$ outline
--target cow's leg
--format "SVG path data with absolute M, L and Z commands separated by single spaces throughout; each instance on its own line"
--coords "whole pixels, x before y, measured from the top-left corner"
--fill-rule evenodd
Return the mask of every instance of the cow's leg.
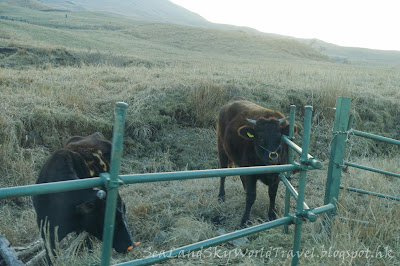
M 226 177 L 225 176 L 221 176 L 220 179 L 220 185 L 218 197 L 219 201 L 224 202 L 225 200 L 225 181 Z
M 220 168 L 227 168 L 229 164 L 229 160 L 228 157 L 222 147 L 220 147 L 218 148 L 218 152 Z M 220 179 L 220 186 L 219 190 L 218 199 L 223 202 L 224 200 L 225 202 L 225 181 L 226 177 L 225 176 L 221 176 Z
M 255 201 L 256 197 L 256 188 L 257 178 L 250 176 L 241 176 L 242 182 L 245 183 L 246 191 L 246 200 L 245 211 L 243 215 L 241 220 L 240 227 L 243 228 L 245 227 L 248 220 L 249 220 L 250 212 L 251 208 Z
M 272 183 L 274 184 L 269 185 L 269 190 L 268 188 L 270 202 L 268 214 L 268 217 L 270 221 L 277 219 L 276 214 L 275 202 L 278 188 L 279 182 Z
M 246 192 L 246 176 L 240 176 L 241 181 L 245 192 Z

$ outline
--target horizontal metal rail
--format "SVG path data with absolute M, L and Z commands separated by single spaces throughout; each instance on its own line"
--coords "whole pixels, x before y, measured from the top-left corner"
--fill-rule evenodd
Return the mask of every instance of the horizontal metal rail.
M 340 185 L 339 188 L 342 189 L 346 189 L 346 190 L 363 194 L 365 194 L 379 197 L 393 200 L 400 201 L 400 197 L 396 197 L 388 195 L 385 195 L 380 193 L 363 190 L 355 188 L 349 187 L 345 187 L 342 185 Z
M 400 141 L 398 140 L 393 139 L 361 131 L 353 129 L 350 129 L 349 132 L 357 136 L 358 136 L 384 142 L 391 144 L 398 145 L 400 146 Z M 389 195 L 385 195 L 380 193 L 368 191 L 360 189 L 349 187 L 345 187 L 341 185 L 338 187 L 341 189 L 345 189 L 349 191 L 355 192 L 363 194 L 376 196 L 379 197 L 393 200 L 400 201 L 400 197 L 391 196 Z M 344 164 L 345 165 L 356 168 L 369 171 L 387 175 L 392 176 L 398 178 L 400 178 L 400 174 L 395 173 L 369 167 L 345 161 Z
M 103 180 L 99 177 L 92 178 L 80 179 L 75 180 L 45 183 L 15 187 L 1 188 L 0 191 L 0 199 L 14 198 L 17 197 L 36 195 L 54 193 L 86 189 L 96 187 L 100 187 L 104 185 Z
M 287 217 L 280 218 L 270 222 L 265 223 L 226 234 L 206 240 L 185 246 L 149 257 L 119 264 L 116 266 L 139 265 L 147 265 L 156 263 L 170 259 L 175 257 L 179 255 L 186 254 L 193 251 L 197 251 L 203 249 L 220 244 L 235 239 L 276 227 L 292 223 L 295 217 L 289 216 Z
M 344 217 L 339 217 L 340 220 L 347 222 L 359 223 L 359 224 L 367 226 L 377 226 L 377 224 L 373 222 L 369 222 L 355 219 L 352 219 Z M 398 227 L 397 230 L 398 231 L 400 232 L 400 227 Z
M 164 181 L 181 180 L 224 176 L 235 175 L 247 175 L 262 174 L 277 173 L 283 171 L 296 171 L 301 167 L 297 164 L 285 164 L 287 165 L 265 166 L 247 167 L 218 169 L 189 171 L 171 172 L 125 175 L 119 176 L 123 183 L 127 184 Z M 43 194 L 56 193 L 90 188 L 104 186 L 104 180 L 99 177 L 94 177 L 92 178 L 88 178 L 76 180 L 64 181 L 39 184 L 5 188 L 0 189 L 0 199 Z
M 349 132 L 357 136 L 359 136 L 371 139 L 388 143 L 398 145 L 400 146 L 400 141 L 398 140 L 393 139 L 377 135 L 353 129 L 352 128 Z
M 330 203 L 327 204 L 308 211 L 311 212 L 316 215 L 326 212 L 328 212 L 334 210 L 336 208 L 334 204 Z
M 348 166 L 357 168 L 374 172 L 387 175 L 392 176 L 399 178 L 400 178 L 400 174 L 395 173 L 382 170 L 369 167 L 348 162 L 345 161 L 344 164 Z
M 352 219 L 344 217 L 339 217 L 340 220 L 347 222 L 351 222 L 361 224 L 367 226 L 376 226 L 376 223 L 373 223 L 365 221 L 354 219 Z
M 302 148 L 300 147 L 289 139 L 287 136 L 283 135 L 282 138 L 283 141 L 291 148 L 299 154 L 301 155 L 302 153 Z M 309 160 L 309 164 L 314 168 L 317 169 L 321 169 L 322 167 L 322 163 L 309 154 L 307 154 L 307 159 Z
M 287 164 L 283 165 L 265 166 L 244 167 L 232 168 L 218 169 L 204 170 L 184 171 L 172 172 L 154 173 L 140 174 L 124 175 L 120 175 L 121 180 L 126 184 L 153 182 L 191 179 L 216 177 L 223 176 L 249 175 L 260 174 L 268 174 L 289 171 L 294 171 L 298 170 L 302 167 L 297 164 Z

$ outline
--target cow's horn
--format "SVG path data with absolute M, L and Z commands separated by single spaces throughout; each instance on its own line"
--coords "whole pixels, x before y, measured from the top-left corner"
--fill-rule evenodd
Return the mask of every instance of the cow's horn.
M 289 117 L 286 117 L 282 118 L 277 121 L 279 121 L 279 125 L 280 124 L 287 120 L 288 118 L 289 120 Z
M 251 119 L 247 118 L 246 119 L 247 121 L 255 125 L 256 124 L 256 120 Z
M 106 192 L 103 190 L 98 190 L 97 194 L 95 195 L 100 199 L 105 199 L 106 197 Z

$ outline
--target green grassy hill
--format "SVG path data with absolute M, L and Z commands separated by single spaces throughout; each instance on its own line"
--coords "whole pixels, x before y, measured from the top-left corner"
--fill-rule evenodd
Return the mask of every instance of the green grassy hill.
M 36 10 L 46 10 L 51 9 L 50 7 L 43 4 L 35 0 L 11 0 L 13 1 L 7 0 L 0 0 L 0 3 L 5 3 L 6 5 L 10 5 L 18 7 L 22 7 L 31 9 Z
M 311 60 L 328 61 L 327 57 L 317 52 L 308 46 L 294 40 L 249 34 L 242 31 L 225 31 L 209 29 L 195 28 L 184 26 L 136 21 L 126 19 L 109 17 L 94 13 L 80 13 L 46 12 L 13 6 L 2 2 L 0 12 L 2 29 L 0 33 L 0 45 L 7 47 L 38 48 L 61 47 L 72 51 L 88 53 L 95 52 L 110 55 L 123 56 L 127 58 L 142 60 L 162 61 L 167 63 L 185 60 L 190 56 L 194 60 L 202 60 L 206 57 L 211 58 L 216 57 L 220 60 L 236 60 L 240 61 L 253 60 L 261 61 L 278 59 L 301 60 Z
M 86 11 L 102 13 L 108 15 L 128 18 L 138 20 L 156 21 L 159 22 L 179 24 L 192 26 L 205 27 L 209 26 L 212 24 L 199 15 L 171 2 L 167 0 L 148 0 L 144 1 L 136 0 L 122 0 L 118 1 L 96 0 L 65 1 L 59 0 L 40 0 L 41 3 L 60 9 L 72 11 Z
M 322 205 L 333 124 L 335 100 L 339 95 L 352 97 L 352 112 L 355 116 L 355 128 L 400 140 L 400 69 L 391 67 L 352 65 L 335 62 L 306 44 L 286 38 L 252 34 L 237 30 L 226 31 L 108 17 L 99 13 L 44 11 L 11 5 L 9 1 L 0 2 L 0 187 L 33 184 L 44 161 L 73 135 L 86 135 L 99 131 L 111 139 L 114 104 L 120 100 L 128 103 L 122 174 L 217 168 L 216 119 L 219 108 L 233 96 L 243 96 L 263 106 L 288 114 L 290 103 L 297 105 L 296 117 L 299 133 L 295 141 L 301 145 L 303 111 L 305 105 L 313 105 L 312 135 L 310 153 L 319 157 L 325 165 L 322 170 L 311 172 L 307 184 L 306 203 L 315 207 Z M 244 206 L 244 192 L 238 177 L 228 177 L 227 182 L 227 202 L 217 202 L 218 179 L 141 184 L 122 187 L 121 194 L 127 205 L 128 226 L 141 246 L 125 256 L 113 253 L 113 263 L 123 262 L 218 235 L 219 230 L 233 231 L 237 228 Z M 336 219 L 331 238 L 321 232 L 321 221 L 305 224 L 302 248 L 315 251 L 315 257 L 301 258 L 301 263 L 309 265 L 336 265 L 343 263 L 361 265 L 399 265 L 400 248 L 396 230 L 400 225 L 400 211 L 395 202 L 341 192 L 339 216 L 368 221 L 374 225 L 368 227 Z M 0 201 L 0 233 L 5 234 L 13 246 L 25 246 L 40 238 L 30 197 Z M 398 171 L 399 148 L 356 138 L 350 134 L 349 149 L 345 159 L 394 172 Z M 391 195 L 400 195 L 398 179 L 345 168 L 342 184 Z M 249 237 L 249 242 L 240 246 L 229 243 L 217 247 L 222 252 L 238 249 L 259 250 L 265 246 L 291 251 L 293 235 L 283 235 L 279 228 Z M 245 256 L 241 257 L 209 257 L 172 261 L 178 265 L 209 264 L 259 265 L 264 264 L 287 265 L 292 259 L 282 256 L 265 258 Z M 62 252 L 58 265 L 86 265 L 100 262 L 101 242 L 94 240 L 94 253 L 84 250 Z M 339 257 L 320 257 L 330 247 L 337 251 L 390 250 L 397 252 L 394 256 L 367 258 L 363 256 L 350 260 Z M 268 199 L 266 187 L 261 185 L 250 217 L 255 225 L 266 219 Z M 280 186 L 277 199 L 278 217 L 283 215 L 284 187 Z M 298 180 L 296 175 L 293 180 L 295 188 Z
M 310 40 L 302 39 L 304 40 L 299 40 L 309 45 L 315 49 L 328 56 L 333 60 L 339 63 L 358 65 L 371 66 L 379 66 L 396 67 L 400 67 L 400 51 L 388 51 L 368 49 L 364 48 L 350 47 L 343 47 L 318 40 L 314 39 Z

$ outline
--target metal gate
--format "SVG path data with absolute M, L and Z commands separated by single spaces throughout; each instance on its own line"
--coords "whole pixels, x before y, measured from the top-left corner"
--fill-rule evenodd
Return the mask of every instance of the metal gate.
M 305 110 L 302 147 L 297 146 L 291 139 L 293 139 L 295 106 L 290 107 L 290 135 L 281 138 L 290 147 L 289 151 L 299 153 L 301 159 L 297 162 L 292 160 L 292 154 L 288 164 L 283 165 L 204 170 L 159 173 L 143 174 L 119 175 L 123 149 L 123 136 L 127 104 L 120 102 L 116 104 L 112 143 L 112 154 L 109 173 L 102 174 L 98 177 L 77 180 L 4 188 L 0 189 L 0 199 L 4 199 L 18 197 L 77 190 L 103 186 L 107 188 L 107 199 L 106 212 L 104 224 L 101 265 L 105 266 L 110 264 L 116 204 L 118 189 L 121 185 L 139 183 L 194 179 L 236 175 L 246 175 L 274 173 L 280 173 L 280 177 L 286 187 L 285 213 L 284 217 L 269 222 L 216 237 L 189 245 L 150 257 L 124 263 L 117 265 L 140 265 L 151 264 L 173 258 L 181 252 L 190 252 L 216 245 L 238 238 L 272 228 L 284 225 L 287 232 L 287 225 L 294 224 L 295 228 L 294 232 L 292 265 L 298 265 L 302 227 L 303 221 L 315 222 L 318 214 L 335 211 L 334 202 L 328 201 L 323 206 L 312 209 L 304 202 L 307 170 L 321 169 L 322 163 L 309 154 L 309 146 L 311 129 L 312 107 L 306 105 Z M 289 182 L 291 172 L 300 171 L 298 192 Z M 297 206 L 295 214 L 289 212 L 290 195 L 297 199 Z
M 356 130 L 352 128 L 354 117 L 350 114 L 351 98 L 347 97 L 338 97 L 337 101 L 334 126 L 333 131 L 333 139 L 331 147 L 331 151 L 326 185 L 324 205 L 330 203 L 336 205 L 339 195 L 339 189 L 345 189 L 354 192 L 371 195 L 383 198 L 400 201 L 400 197 L 382 194 L 380 193 L 349 187 L 345 187 L 340 184 L 342 173 L 342 168 L 345 166 L 353 167 L 365 170 L 392 176 L 400 178 L 400 174 L 394 173 L 357 164 L 350 162 L 344 160 L 346 145 L 349 141 L 349 136 L 353 135 L 400 146 L 400 141 L 393 139 Z M 331 217 L 335 217 L 337 209 L 336 208 L 330 213 Z M 330 224 L 328 221 L 327 226 L 328 233 L 330 231 Z

